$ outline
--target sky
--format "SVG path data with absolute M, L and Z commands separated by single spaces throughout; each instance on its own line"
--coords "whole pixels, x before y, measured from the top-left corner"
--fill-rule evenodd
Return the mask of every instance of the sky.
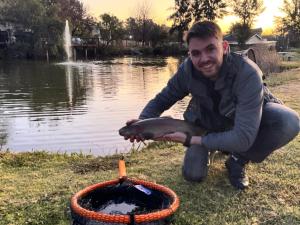
M 106 13 L 112 14 L 122 20 L 124 20 L 130 17 L 135 17 L 137 14 L 138 5 L 142 5 L 145 0 L 80 0 L 84 5 L 87 9 L 88 13 L 95 17 L 99 18 L 99 15 Z M 274 20 L 274 16 L 280 16 L 281 14 L 280 8 L 282 4 L 283 0 L 264 0 L 264 4 L 266 8 L 264 12 L 258 17 L 256 22 L 254 26 L 256 28 L 260 27 L 263 28 L 264 33 L 271 33 Z M 146 4 L 150 7 L 149 12 L 149 17 L 157 23 L 161 24 L 165 24 L 171 26 L 172 21 L 167 21 L 167 18 L 172 12 L 171 8 L 174 7 L 174 0 L 148 0 Z M 225 32 L 231 24 L 238 19 L 233 16 L 227 16 L 222 20 L 218 22 Z

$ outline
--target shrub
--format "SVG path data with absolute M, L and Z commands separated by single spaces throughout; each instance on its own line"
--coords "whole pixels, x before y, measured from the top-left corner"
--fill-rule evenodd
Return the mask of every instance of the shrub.
M 261 45 L 253 45 L 255 46 L 250 47 L 254 49 L 256 60 L 258 62 L 256 62 L 265 75 L 267 75 L 273 72 L 279 72 L 281 59 L 280 58 L 275 49 L 271 49 L 267 46 Z

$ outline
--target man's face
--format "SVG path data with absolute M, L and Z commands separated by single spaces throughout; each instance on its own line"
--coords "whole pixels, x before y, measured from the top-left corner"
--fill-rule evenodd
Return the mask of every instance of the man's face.
M 228 43 L 218 39 L 214 37 L 210 37 L 205 39 L 195 38 L 191 38 L 189 42 L 189 54 L 193 64 L 195 68 L 199 71 L 206 77 L 213 80 L 217 79 L 218 73 L 222 65 L 223 61 L 223 55 L 227 53 Z

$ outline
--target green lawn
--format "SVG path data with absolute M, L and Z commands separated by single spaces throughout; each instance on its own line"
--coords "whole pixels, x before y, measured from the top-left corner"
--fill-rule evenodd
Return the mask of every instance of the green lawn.
M 300 66 L 300 49 L 294 49 L 294 50 L 289 52 L 288 55 L 292 57 L 291 60 L 292 61 L 281 61 L 280 64 L 281 70 L 287 70 L 295 68 L 299 68 Z
M 237 191 L 229 184 L 224 164 L 225 157 L 216 157 L 214 164 L 210 167 L 209 176 L 203 183 L 195 184 L 186 182 L 181 175 L 181 165 L 184 154 L 184 148 L 180 145 L 163 144 L 159 145 L 153 144 L 146 148 L 126 155 L 127 171 L 128 176 L 153 181 L 171 188 L 177 193 L 181 201 L 180 208 L 175 214 L 173 224 L 177 225 L 220 224 L 288 224 L 300 224 L 300 135 L 295 140 L 283 148 L 277 151 L 261 164 L 250 164 L 247 169 L 250 180 L 250 188 L 245 191 Z M 89 185 L 118 177 L 117 171 L 118 155 L 103 158 L 76 154 L 53 154 L 42 152 L 21 153 L 17 154 L 0 151 L 0 225 L 21 225 L 25 224 L 36 225 L 49 225 L 70 224 L 70 213 L 69 204 L 71 196 L 78 191 Z M 287 105 L 292 107 L 300 113 L 300 70 L 298 69 L 269 76 L 267 82 L 271 87 L 272 91 L 284 101 Z

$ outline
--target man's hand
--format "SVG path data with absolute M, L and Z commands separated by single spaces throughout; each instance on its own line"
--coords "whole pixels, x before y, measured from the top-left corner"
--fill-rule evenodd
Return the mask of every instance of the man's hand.
M 126 125 L 129 126 L 129 125 L 138 121 L 140 120 L 138 119 L 131 119 L 127 121 L 126 120 Z
M 133 143 L 134 141 L 138 142 L 143 141 L 145 140 L 138 136 L 127 136 L 123 138 L 126 140 L 130 139 L 128 140 L 131 140 L 129 141 Z M 131 119 L 127 121 L 126 124 L 128 126 L 131 124 L 136 122 L 140 120 L 138 119 Z

